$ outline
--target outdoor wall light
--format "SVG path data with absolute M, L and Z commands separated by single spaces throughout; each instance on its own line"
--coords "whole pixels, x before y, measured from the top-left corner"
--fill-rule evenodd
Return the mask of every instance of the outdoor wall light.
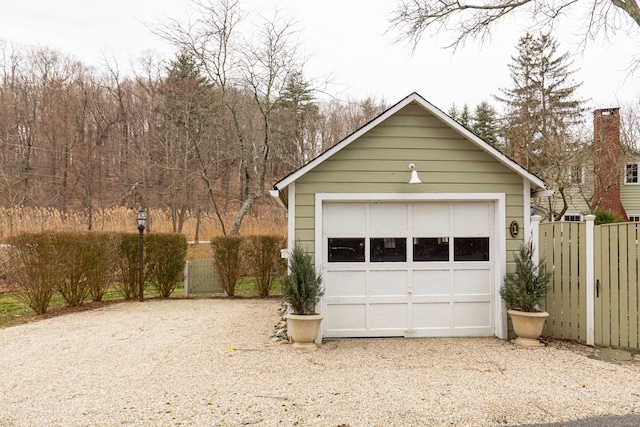
M 418 184 L 422 183 L 422 182 L 419 177 L 414 163 L 409 163 L 408 168 L 411 172 L 411 177 L 409 183 L 410 184 Z

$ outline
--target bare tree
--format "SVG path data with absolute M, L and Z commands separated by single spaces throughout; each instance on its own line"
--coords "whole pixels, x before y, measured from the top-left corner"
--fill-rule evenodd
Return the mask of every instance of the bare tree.
M 638 33 L 640 25 L 640 7 L 636 0 L 593 0 L 581 10 L 576 9 L 584 3 L 573 0 L 485 0 L 399 0 L 397 5 L 390 18 L 391 28 L 400 30 L 400 40 L 409 41 L 415 49 L 426 30 L 430 30 L 433 34 L 448 32 L 453 34 L 453 39 L 447 47 L 455 49 L 463 45 L 469 39 L 478 40 L 482 43 L 490 37 L 494 28 L 502 22 L 504 18 L 522 13 L 527 17 L 528 29 L 547 32 L 562 22 L 571 22 L 578 24 L 574 17 L 578 14 L 583 16 L 579 26 L 582 30 L 584 41 L 601 36 L 606 38 L 619 32 L 626 34 Z M 638 66 L 637 58 L 634 67 Z
M 319 151 L 324 151 L 337 143 L 376 117 L 388 108 L 384 100 L 379 101 L 373 98 L 368 98 L 360 101 L 356 100 L 350 100 L 343 102 L 336 100 L 322 102 L 320 105 L 320 115 L 323 119 L 319 127 L 318 131 L 320 135 L 319 139 L 321 146 Z
M 107 83 L 101 76 L 93 75 L 87 75 L 82 81 L 77 84 L 79 102 L 82 107 L 77 115 L 75 128 L 77 129 L 76 143 L 73 152 L 74 160 L 71 165 L 77 184 L 74 185 L 75 195 L 87 214 L 87 226 L 89 230 L 94 229 L 94 213 L 102 207 L 108 199 L 105 193 L 110 190 L 107 186 L 108 181 L 109 155 L 111 149 L 114 131 L 119 119 L 117 105 L 107 87 Z
M 29 65 L 25 55 L 3 43 L 2 50 L 2 103 L 3 111 L 1 124 L 2 130 L 3 172 L 15 178 L 7 177 L 6 182 L 10 184 L 12 190 L 17 195 L 14 199 L 17 206 L 23 206 L 32 202 L 30 195 L 32 184 L 30 179 L 33 166 L 34 145 L 36 140 L 37 130 L 36 118 L 38 101 L 34 95 L 35 76 L 28 74 Z
M 237 171 L 238 209 L 229 232 L 233 235 L 239 232 L 243 219 L 255 202 L 265 194 L 265 180 L 272 142 L 272 121 L 288 77 L 301 68 L 293 24 L 276 13 L 273 19 L 264 21 L 253 38 L 243 38 L 237 27 L 242 18 L 237 0 L 220 0 L 216 1 L 191 2 L 199 13 L 197 20 L 188 24 L 172 21 L 164 26 L 153 28 L 154 32 L 197 60 L 204 73 L 220 93 L 234 132 L 232 141 L 227 141 L 234 146 Z M 214 172 L 200 147 L 195 147 L 200 164 L 201 177 L 205 183 L 225 234 L 226 228 L 220 216 L 219 196 L 214 186 L 215 179 Z
M 625 147 L 631 151 L 640 152 L 640 94 L 638 94 L 635 100 L 630 101 L 624 105 L 620 105 L 621 121 L 621 138 L 623 142 L 623 147 Z

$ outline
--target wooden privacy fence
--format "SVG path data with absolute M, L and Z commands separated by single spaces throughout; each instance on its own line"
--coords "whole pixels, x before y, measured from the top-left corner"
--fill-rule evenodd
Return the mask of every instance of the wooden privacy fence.
M 638 308 L 639 285 L 638 278 L 639 259 L 638 242 L 638 223 L 624 223 L 595 226 L 595 237 L 595 343 L 599 345 L 640 349 L 640 342 L 638 334 L 640 314 Z
M 184 275 L 184 296 L 187 297 L 201 296 L 225 293 L 220 285 L 215 273 L 214 262 L 212 258 L 193 260 L 189 261 L 185 264 Z
M 551 289 L 545 301 L 545 309 L 550 315 L 545 327 L 544 336 L 577 340 L 593 345 L 640 349 L 640 311 L 639 307 L 640 285 L 640 249 L 638 243 L 640 223 L 619 223 L 594 226 L 594 216 L 588 214 L 586 223 L 563 222 L 539 224 L 539 217 L 532 220 L 534 241 L 538 241 L 537 256 L 541 259 L 546 259 L 548 269 L 552 272 Z
M 541 224 L 539 230 L 539 257 L 546 260 L 548 269 L 552 274 L 549 291 L 544 302 L 544 308 L 550 315 L 545 325 L 544 335 L 559 338 L 586 341 L 586 223 L 559 222 Z

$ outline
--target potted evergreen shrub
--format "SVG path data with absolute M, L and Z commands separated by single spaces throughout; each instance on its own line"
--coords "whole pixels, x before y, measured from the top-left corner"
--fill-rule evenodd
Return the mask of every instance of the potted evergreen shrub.
M 551 272 L 547 272 L 546 263 L 543 259 L 537 266 L 533 260 L 533 250 L 532 243 L 527 243 L 522 246 L 514 257 L 515 265 L 515 272 L 505 275 L 504 283 L 499 292 L 506 305 L 513 324 L 514 331 L 517 337 L 515 343 L 522 346 L 529 347 L 541 346 L 539 339 L 543 329 L 548 313 L 540 310 L 540 305 L 549 289 L 549 284 L 551 277 Z
M 317 274 L 311 260 L 311 256 L 297 243 L 290 252 L 289 261 L 289 272 L 284 281 L 284 298 L 290 308 L 290 313 L 286 315 L 289 332 L 296 348 L 315 350 L 317 347 L 315 343 L 323 316 L 315 312 L 315 308 L 319 299 L 324 293 L 321 274 Z

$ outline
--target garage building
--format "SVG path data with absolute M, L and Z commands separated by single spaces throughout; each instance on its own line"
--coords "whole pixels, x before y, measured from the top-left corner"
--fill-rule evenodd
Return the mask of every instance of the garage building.
M 316 267 L 324 275 L 325 293 L 316 310 L 325 315 L 319 338 L 358 337 L 507 336 L 506 312 L 497 292 L 518 248 L 530 235 L 530 198 L 546 188 L 544 182 L 442 112 L 417 94 L 413 93 L 319 156 L 275 184 L 272 193 L 288 210 L 288 244 L 290 249 L 297 241 L 313 254 Z

